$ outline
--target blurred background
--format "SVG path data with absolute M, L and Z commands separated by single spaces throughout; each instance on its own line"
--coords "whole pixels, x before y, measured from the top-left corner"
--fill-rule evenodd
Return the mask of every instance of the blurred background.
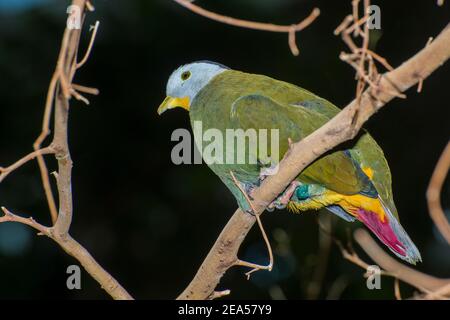
M 216 61 L 238 70 L 264 74 L 299 85 L 343 107 L 353 99 L 355 91 L 354 71 L 337 57 L 346 46 L 332 32 L 351 10 L 351 1 L 273 0 L 197 0 L 197 4 L 214 11 L 239 18 L 282 24 L 296 23 L 308 15 L 313 7 L 321 8 L 321 16 L 297 37 L 301 55 L 294 57 L 289 50 L 286 35 L 241 29 L 221 24 L 196 15 L 170 0 L 93 1 L 97 11 L 88 14 L 83 34 L 81 53 L 89 41 L 88 26 L 97 20 L 101 22 L 96 42 L 89 61 L 77 74 L 75 83 L 99 88 L 100 96 L 91 98 L 89 108 L 78 101 L 72 101 L 70 117 L 70 146 L 74 162 L 73 177 L 74 215 L 71 233 L 135 297 L 141 299 L 173 299 L 187 286 L 236 206 L 234 199 L 216 176 L 204 165 L 173 165 L 169 154 L 175 143 L 169 140 L 175 128 L 190 128 L 188 114 L 180 110 L 157 117 L 156 110 L 165 95 L 165 86 L 170 73 L 181 64 L 204 59 Z M 449 64 L 446 64 L 425 81 L 422 94 L 410 89 L 406 100 L 395 99 L 365 125 L 384 150 L 393 174 L 394 197 L 404 226 L 422 253 L 423 262 L 416 268 L 437 276 L 450 277 L 450 257 L 447 246 L 432 224 L 427 211 L 425 191 L 434 166 L 449 138 L 450 116 Z M 264 214 L 263 219 L 275 251 L 275 268 L 272 273 L 258 272 L 247 282 L 242 268 L 232 268 L 223 279 L 219 287 L 232 290 L 231 298 L 294 299 L 316 298 L 343 299 L 390 299 L 394 297 L 393 280 L 382 278 L 382 290 L 368 290 L 360 268 L 343 259 L 337 247 L 333 243 L 327 253 L 327 238 L 319 233 L 318 218 L 333 225 L 334 235 L 347 242 L 347 230 L 359 226 L 332 218 L 326 212 L 295 215 L 284 211 Z M 39 133 L 47 89 L 57 59 L 69 1 L 33 0 L 0 0 L 0 165 L 6 166 L 32 150 L 32 143 Z M 107 295 L 87 273 L 82 271 L 82 289 L 70 291 L 66 287 L 66 268 L 76 262 L 49 239 L 37 236 L 33 230 L 18 224 L 7 223 L 0 226 L 0 298 L 108 299 Z M 434 1 L 405 1 L 372 1 L 381 7 L 382 30 L 372 32 L 372 47 L 395 67 L 422 48 L 430 36 L 435 36 L 449 21 L 449 2 L 439 8 Z M 42 223 L 49 224 L 49 215 L 36 162 L 31 162 L 8 177 L 0 186 L 0 204 L 15 212 L 33 216 Z M 253 228 L 241 249 L 239 257 L 264 264 L 267 254 L 259 230 Z M 450 187 L 447 179 L 442 195 L 444 208 L 450 208 Z M 407 296 L 414 292 L 409 286 L 401 284 L 402 292 Z M 355 244 L 355 249 L 367 262 L 371 261 Z M 49 169 L 55 170 L 55 162 L 48 157 Z

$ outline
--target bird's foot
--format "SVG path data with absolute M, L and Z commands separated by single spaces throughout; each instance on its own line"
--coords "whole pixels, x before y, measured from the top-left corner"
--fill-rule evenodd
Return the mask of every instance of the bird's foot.
M 296 181 L 294 181 L 290 183 L 290 184 L 282 194 L 267 207 L 267 211 L 272 212 L 275 208 L 278 209 L 285 209 L 289 202 L 296 189 L 300 184 L 300 182 Z

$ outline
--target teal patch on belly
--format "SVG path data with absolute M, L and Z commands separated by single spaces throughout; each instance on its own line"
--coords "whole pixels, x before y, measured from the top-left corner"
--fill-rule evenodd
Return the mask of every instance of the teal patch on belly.
M 310 197 L 309 190 L 309 185 L 301 185 L 296 188 L 295 194 L 299 201 L 300 200 L 305 200 L 309 198 Z

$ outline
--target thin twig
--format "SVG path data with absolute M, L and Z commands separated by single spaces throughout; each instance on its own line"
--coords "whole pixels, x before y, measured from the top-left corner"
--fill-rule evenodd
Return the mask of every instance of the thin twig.
M 406 95 L 394 89 L 386 88 L 381 89 L 381 88 L 375 81 L 379 80 L 371 79 L 371 77 L 367 74 L 365 70 L 361 69 L 362 68 L 350 59 L 348 58 L 349 56 L 345 53 L 341 53 L 340 58 L 354 68 L 360 78 L 358 79 L 362 79 L 365 80 L 365 83 L 369 85 L 372 89 L 376 91 L 381 90 L 385 90 L 387 94 L 393 95 L 398 98 L 405 99 L 406 99 Z M 355 96 L 360 98 L 363 90 L 358 90 L 356 91 L 360 92 Z M 360 82 L 359 82 L 358 86 L 361 86 L 361 83 L 363 84 L 363 88 L 364 90 L 364 82 Z M 374 68 L 373 64 L 372 63 L 372 68 Z
M 394 68 L 389 64 L 387 60 L 379 55 L 373 51 L 367 48 L 366 47 L 366 52 L 372 57 L 382 64 L 387 70 L 392 71 Z M 358 52 L 363 49 L 360 49 L 358 48 L 357 50 Z
M 450 167 L 450 142 L 448 142 L 444 150 L 437 163 L 433 173 L 426 193 L 428 204 L 429 213 L 436 226 L 449 245 L 450 245 L 450 225 L 445 215 L 445 213 L 441 205 L 441 201 L 440 197 L 442 188 Z
M 422 91 L 423 85 L 423 78 L 420 78 L 417 88 L 417 92 L 420 93 Z M 426 46 L 427 46 L 432 42 L 433 38 L 434 37 L 429 37 L 428 42 L 427 40 Z
M 262 234 L 264 240 L 269 254 L 269 265 L 265 266 L 260 265 L 243 261 L 238 259 L 236 260 L 235 265 L 243 266 L 252 268 L 253 269 L 246 273 L 247 279 L 249 279 L 251 274 L 259 270 L 266 270 L 271 271 L 273 266 L 273 255 L 271 246 L 259 216 L 261 214 L 257 214 L 255 209 L 252 203 L 244 189 L 242 187 L 232 171 L 230 171 L 230 174 L 234 183 L 239 189 L 246 199 L 255 217 Z
M 89 44 L 86 52 L 84 56 L 80 62 L 76 64 L 76 69 L 78 69 L 82 67 L 88 60 L 92 49 L 94 44 L 98 29 L 100 22 L 98 21 L 97 20 L 94 26 L 93 25 L 93 30 Z
M 366 230 L 362 229 L 355 230 L 354 236 L 357 242 L 370 257 L 373 260 L 382 268 L 393 275 L 400 280 L 413 286 L 422 291 L 425 289 L 430 291 L 436 291 L 450 284 L 450 279 L 440 279 L 413 269 L 399 262 L 387 254 L 383 249 L 379 247 Z
M 99 90 L 97 88 L 93 88 L 76 84 L 72 83 L 72 88 L 77 91 L 93 95 L 97 95 L 99 94 Z
M 358 21 L 359 13 L 359 4 L 360 0 L 352 0 L 352 9 L 353 21 L 357 22 Z M 355 37 L 361 34 L 362 32 L 359 26 L 359 24 L 356 24 L 356 26 L 353 31 L 354 35 L 353 36 Z
M 228 295 L 232 292 L 229 290 L 224 290 L 222 291 L 214 291 L 212 295 L 208 298 L 211 300 L 223 297 Z
M 416 299 L 446 299 L 450 298 L 450 279 L 441 279 L 417 271 L 395 260 L 388 255 L 373 241 L 368 233 L 364 230 L 360 229 L 355 232 L 355 238 L 360 245 L 369 256 L 378 264 L 395 277 L 394 290 L 396 299 L 401 300 L 401 296 L 399 284 L 399 279 L 415 287 L 425 294 L 417 296 Z M 450 227 L 440 204 L 440 195 L 443 183 L 450 167 L 450 143 L 449 141 L 437 164 L 429 185 L 427 193 L 427 197 L 429 205 L 429 211 L 432 218 L 438 228 L 448 242 L 450 238 Z M 340 246 L 345 258 L 362 267 L 367 267 L 359 259 L 354 257 L 343 250 Z
M 5 168 L 1 167 L 0 168 L 0 183 L 12 172 L 24 165 L 26 163 L 34 159 L 39 156 L 50 154 L 51 154 L 55 152 L 52 146 L 48 146 L 50 147 L 43 148 L 30 153 L 22 158 L 18 160 L 13 164 Z
M 426 300 L 435 299 L 449 299 L 450 297 L 450 283 L 448 283 L 448 284 L 434 291 L 428 291 L 422 298 Z
M 349 16 L 346 16 L 339 26 L 334 30 L 334 35 L 339 35 L 342 31 L 346 30 L 353 21 L 353 16 L 351 15 L 347 15 Z
M 35 141 L 33 145 L 34 150 L 36 151 L 40 150 L 43 142 L 50 133 L 50 119 L 53 107 L 53 101 L 55 93 L 56 85 L 58 78 L 58 73 L 54 72 L 49 85 L 44 112 L 44 115 L 42 123 L 42 129 L 40 134 Z M 53 223 L 55 223 L 57 219 L 57 210 L 56 205 L 50 183 L 50 180 L 48 174 L 48 170 L 43 156 L 38 154 L 37 159 L 38 164 L 41 176 L 41 178 L 49 209 L 51 217 Z
M 195 13 L 215 21 L 234 26 L 244 28 L 265 31 L 283 33 L 287 33 L 289 36 L 289 45 L 293 55 L 298 55 L 299 51 L 297 46 L 295 43 L 295 33 L 304 29 L 310 25 L 320 14 L 320 10 L 317 8 L 313 9 L 309 16 L 296 24 L 290 25 L 280 25 L 268 23 L 264 23 L 245 20 L 222 15 L 209 11 L 198 6 L 187 0 L 174 0 L 174 1 Z
M 91 104 L 90 103 L 89 100 L 72 88 L 70 90 L 71 95 L 75 97 L 78 100 L 83 102 L 87 105 Z
M 402 298 L 400 288 L 400 282 L 398 278 L 395 278 L 394 281 L 394 294 L 396 299 L 398 300 L 402 300 Z
M 86 2 L 86 6 L 87 10 L 89 10 L 91 12 L 95 11 L 95 9 L 91 2 L 89 0 L 87 1 Z
M 40 232 L 38 233 L 41 235 L 45 235 L 50 236 L 50 228 L 44 226 L 36 222 L 32 217 L 26 218 L 14 214 L 10 211 L 4 207 L 1 207 L 1 211 L 2 210 L 4 215 L 0 218 L 0 223 L 9 222 L 16 222 L 27 225 L 35 229 Z

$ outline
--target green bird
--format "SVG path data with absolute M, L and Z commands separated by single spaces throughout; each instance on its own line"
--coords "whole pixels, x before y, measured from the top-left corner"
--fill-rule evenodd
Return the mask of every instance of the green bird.
M 323 125 L 341 110 L 329 102 L 300 87 L 262 75 L 252 74 L 232 70 L 218 63 L 206 61 L 199 61 L 182 66 L 172 73 L 167 84 L 167 97 L 158 109 L 159 115 L 169 109 L 180 107 L 189 111 L 192 128 L 200 122 L 204 133 L 210 128 L 227 136 L 228 129 L 246 131 L 250 129 L 259 132 L 263 130 L 278 130 L 278 143 L 272 143 L 267 147 L 278 145 L 278 152 L 269 151 L 265 156 L 260 147 L 245 149 L 246 161 L 209 161 L 203 156 L 208 165 L 234 195 L 241 209 L 249 211 L 248 197 L 251 193 L 271 171 L 276 171 L 276 164 L 288 150 L 291 142 L 299 141 Z M 368 132 L 364 131 L 343 150 L 336 150 L 321 157 L 303 170 L 281 195 L 274 202 L 268 206 L 269 210 L 287 208 L 294 212 L 325 208 L 347 221 L 352 222 L 358 220 L 368 227 L 395 255 L 408 262 L 414 264 L 421 259 L 420 253 L 400 224 L 392 193 L 390 170 L 382 150 Z M 232 144 L 228 145 L 226 139 L 218 143 L 223 148 L 222 152 L 223 158 L 235 160 L 238 152 L 242 151 L 242 145 Z M 204 150 L 205 145 L 204 137 L 194 130 L 194 139 L 199 150 Z

